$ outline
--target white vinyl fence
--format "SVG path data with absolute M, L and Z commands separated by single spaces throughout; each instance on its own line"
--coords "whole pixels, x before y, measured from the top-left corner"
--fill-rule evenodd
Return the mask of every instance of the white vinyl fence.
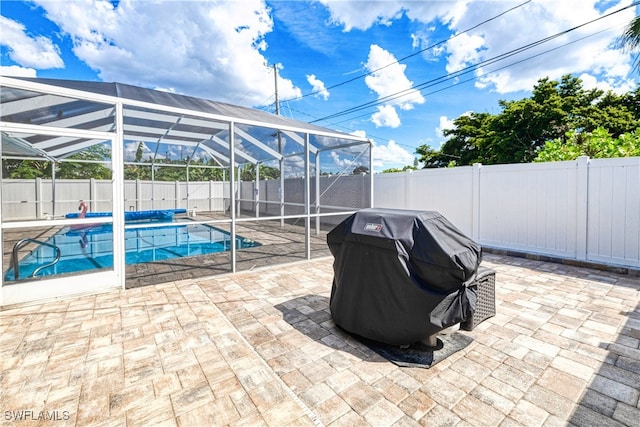
M 545 163 L 458 167 L 374 175 L 374 206 L 402 209 L 435 210 L 440 212 L 464 232 L 486 247 L 636 268 L 640 267 L 640 157 L 613 159 L 590 159 L 583 157 L 575 161 Z M 52 186 L 49 180 L 3 180 L 2 195 L 2 220 L 43 218 L 77 211 L 79 199 L 91 201 L 91 211 L 111 211 L 110 181 L 82 180 L 56 180 L 54 212 Z M 229 205 L 229 184 L 221 182 L 170 182 L 126 181 L 125 186 L 125 209 L 135 210 L 187 208 L 202 211 L 226 211 Z M 321 177 L 316 188 L 315 181 L 311 186 L 310 200 L 313 206 L 319 192 L 321 213 L 369 207 L 369 176 Z M 243 215 L 280 215 L 280 180 L 260 181 L 258 186 L 253 182 L 242 182 L 238 188 Z M 285 215 L 303 214 L 304 210 L 304 179 L 285 179 Z M 326 217 L 327 224 L 340 218 Z
M 357 175 L 344 175 L 340 176 L 320 176 L 317 189 L 313 178 L 311 181 L 310 194 L 310 203 L 315 214 L 316 200 L 318 200 L 319 213 L 331 213 L 349 210 L 357 210 L 362 208 L 369 207 L 370 191 L 369 176 Z M 255 200 L 260 199 L 259 214 L 280 215 L 280 184 L 279 180 L 260 181 L 260 186 L 256 187 L 255 182 L 242 182 L 240 186 L 240 195 L 242 212 L 246 214 L 255 214 L 256 208 Z M 304 215 L 304 195 L 305 181 L 301 178 L 285 179 L 285 215 Z M 332 221 L 328 218 L 324 218 L 323 222 L 338 224 L 339 220 Z
M 55 190 L 50 179 L 20 180 L 4 179 L 2 185 L 2 220 L 18 220 L 41 219 L 49 217 L 60 217 L 71 212 L 77 212 L 80 199 L 89 202 L 89 211 L 112 211 L 111 191 L 111 181 L 90 179 L 80 180 L 55 180 Z M 223 211 L 228 205 L 228 183 L 212 181 L 208 182 L 156 182 L 135 180 L 124 182 L 125 210 L 179 209 L 177 208 L 196 209 L 203 211 Z
M 90 211 L 111 211 L 111 182 L 106 180 L 67 180 L 57 179 L 54 187 L 50 179 L 23 180 L 5 179 L 2 183 L 2 216 L 4 221 L 19 220 L 44 219 L 48 217 L 63 217 L 66 213 L 77 212 L 80 200 L 87 201 Z M 198 182 L 173 182 L 130 180 L 124 182 L 124 209 L 131 211 L 165 209 L 193 209 L 197 211 L 226 212 L 229 208 L 230 183 L 218 181 Z M 310 198 L 315 214 L 316 193 L 320 194 L 319 203 L 320 213 L 331 213 L 368 207 L 370 198 L 370 177 L 358 175 L 341 176 L 321 176 L 317 186 L 312 178 Z M 252 181 L 239 183 L 237 196 L 243 215 L 280 215 L 280 191 L 281 181 L 277 180 L 261 180 L 258 186 Z M 304 215 L 304 202 L 305 179 L 300 178 L 289 178 L 284 180 L 284 215 Z
M 640 267 L 640 158 L 594 159 L 583 157 L 575 161 L 544 163 L 462 167 L 376 175 L 374 199 L 376 207 L 402 208 L 439 211 L 465 233 L 487 247 L 635 268 Z

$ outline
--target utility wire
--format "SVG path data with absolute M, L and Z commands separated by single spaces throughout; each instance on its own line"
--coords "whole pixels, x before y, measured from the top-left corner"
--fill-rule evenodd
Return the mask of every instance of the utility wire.
M 435 86 L 445 81 L 452 80 L 475 71 L 478 67 L 472 66 L 457 71 L 455 75 L 448 77 L 440 82 L 435 79 L 431 81 L 432 83 L 423 87 L 420 91 L 424 96 L 432 95 L 460 85 L 474 81 L 478 78 L 487 76 L 513 66 L 544 55 L 567 46 L 581 41 L 608 30 L 613 27 L 607 28 L 564 44 L 527 57 L 517 61 L 467 79 L 458 81 L 445 87 L 425 93 L 422 93 L 423 89 Z M 350 117 L 341 121 L 328 123 L 328 126 L 338 127 L 347 131 L 354 130 L 342 125 L 342 123 L 368 116 L 370 112 L 356 116 Z M 291 109 L 298 113 L 314 119 L 311 123 L 324 119 L 296 109 Z M 378 137 L 374 135 L 369 135 L 375 138 L 390 141 L 386 138 Z M 408 145 L 395 142 L 399 145 L 402 145 L 411 148 L 415 148 Z M 343 115 L 349 114 L 345 112 Z M 358 110 L 365 109 L 364 107 Z
M 447 81 L 452 80 L 473 72 L 482 66 L 490 65 L 518 54 L 534 47 L 536 47 L 552 39 L 542 40 L 496 56 L 453 72 L 449 74 L 415 85 L 410 88 L 369 102 L 316 120 L 317 121 L 326 120 L 380 105 L 406 96 L 417 91 L 421 93 L 422 89 L 432 87 Z
M 498 68 L 467 79 L 458 81 L 448 86 L 425 93 L 423 94 L 426 96 L 432 95 L 449 89 L 453 87 L 468 83 L 473 81 L 480 77 L 484 77 L 510 67 L 547 54 L 554 51 L 579 42 L 611 29 L 612 27 L 607 28 L 574 40 L 568 42 L 564 44 L 527 57 Z M 336 122 L 329 123 L 328 125 L 346 130 L 347 131 L 351 131 L 353 130 L 341 124 L 345 122 L 368 116 L 371 113 L 366 113 Z M 305 112 L 292 108 L 291 110 L 311 118 L 317 119 L 317 117 Z M 374 138 L 386 141 L 391 141 L 387 138 L 379 137 L 372 134 L 370 136 Z M 409 148 L 414 149 L 415 147 L 402 143 L 396 142 L 397 145 L 403 146 Z M 468 74 L 471 70 L 464 73 L 458 74 L 455 78 L 459 77 L 464 74 Z M 436 82 L 428 87 L 437 86 Z
M 342 129 L 346 132 L 351 132 L 354 130 L 340 124 L 346 121 L 354 119 L 352 118 L 338 122 L 334 122 L 329 125 Z M 307 116 L 315 120 L 317 117 L 305 112 L 290 107 L 290 110 L 298 113 L 302 115 Z M 372 138 L 376 140 L 387 141 L 387 142 L 391 141 L 390 139 L 372 134 L 366 134 Z M 396 141 L 395 143 L 400 146 L 407 147 L 405 148 L 415 149 L 415 147 L 404 143 L 400 143 Z M 368 114 L 363 115 L 367 116 Z M 356 117 L 362 117 L 358 116 Z
M 533 0 L 528 0 L 507 10 L 497 15 L 483 21 L 467 29 L 452 36 L 445 40 L 442 40 L 427 47 L 397 60 L 381 67 L 359 75 L 337 84 L 327 87 L 322 90 L 313 91 L 309 93 L 290 99 L 291 101 L 300 99 L 317 94 L 321 92 L 341 86 L 352 82 L 373 74 L 394 65 L 432 49 L 481 26 L 498 18 L 531 2 Z
M 611 26 L 607 29 L 604 29 L 564 44 L 530 56 L 495 69 L 475 76 L 474 77 L 459 81 L 445 87 L 422 94 L 428 96 L 447 90 L 453 87 L 474 81 L 480 77 L 484 77 L 502 70 L 527 61 L 534 58 L 539 57 L 572 44 L 576 43 L 612 28 Z M 339 126 L 340 123 L 368 116 L 370 113 L 364 114 L 348 118 L 338 122 L 331 123 L 332 126 Z M 464 74 L 467 74 L 475 70 L 470 70 L 456 76 L 456 78 Z M 435 86 L 436 84 L 427 86 L 430 87 Z
M 379 105 L 406 96 L 422 88 L 429 87 L 456 78 L 474 71 L 479 67 L 492 64 L 533 48 L 603 19 L 610 17 L 627 9 L 639 5 L 640 1 L 637 1 L 620 9 L 558 33 L 501 54 L 488 59 L 453 72 L 413 86 L 412 87 L 360 105 L 311 121 L 310 123 L 327 120 Z

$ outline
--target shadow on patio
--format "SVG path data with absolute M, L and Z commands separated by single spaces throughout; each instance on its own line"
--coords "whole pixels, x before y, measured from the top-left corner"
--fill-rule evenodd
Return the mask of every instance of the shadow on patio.
M 487 253 L 483 264 L 496 270 L 497 315 L 466 333 L 474 342 L 430 369 L 398 368 L 336 328 L 327 309 L 333 274 L 331 257 L 225 275 L 183 280 L 102 294 L 7 308 L 0 311 L 0 398 L 6 423 L 26 413 L 67 416 L 59 425 L 363 425 L 527 425 L 632 425 L 640 416 L 638 405 L 640 279 L 634 276 Z

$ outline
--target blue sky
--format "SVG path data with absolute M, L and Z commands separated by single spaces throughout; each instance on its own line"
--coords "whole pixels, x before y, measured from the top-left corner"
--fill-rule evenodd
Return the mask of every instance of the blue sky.
M 582 78 L 585 86 L 625 92 L 637 87 L 630 54 L 615 48 L 615 41 L 636 12 L 635 6 L 609 15 L 632 4 L 631 0 L 559 0 L 336 1 L 193 0 L 189 1 L 104 1 L 100 0 L 2 1 L 0 5 L 0 74 L 23 76 L 120 82 L 274 111 L 275 89 L 273 66 L 277 67 L 281 114 L 342 131 L 367 136 L 374 141 L 374 171 L 413 164 L 416 147 L 426 144 L 438 149 L 444 140 L 441 133 L 455 118 L 470 111 L 499 113 L 498 100 L 518 99 L 529 96 L 534 84 L 543 77 L 558 78 L 569 73 Z M 493 63 L 489 60 L 558 34 L 548 42 Z

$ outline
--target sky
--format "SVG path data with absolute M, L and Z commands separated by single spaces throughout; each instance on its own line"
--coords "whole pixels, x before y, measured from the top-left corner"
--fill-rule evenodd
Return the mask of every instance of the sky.
M 638 10 L 631 0 L 521 0 L 356 1 L 336 0 L 300 1 L 228 0 L 89 0 L 23 1 L 0 1 L 0 75 L 126 83 L 275 112 L 276 92 L 282 115 L 373 140 L 374 172 L 415 164 L 417 146 L 427 145 L 437 150 L 446 139 L 441 133 L 459 116 L 471 112 L 500 113 L 499 101 L 527 98 L 540 78 L 560 79 L 566 73 L 581 78 L 586 89 L 597 87 L 623 94 L 637 87 L 630 53 L 617 48 L 616 41 Z

